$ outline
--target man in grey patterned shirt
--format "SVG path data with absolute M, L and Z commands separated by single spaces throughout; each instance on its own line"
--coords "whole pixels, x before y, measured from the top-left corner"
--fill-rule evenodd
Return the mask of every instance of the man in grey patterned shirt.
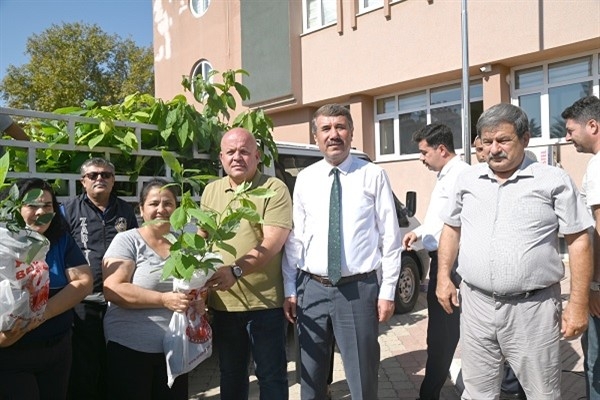
M 477 121 L 477 131 L 488 154 L 487 163 L 478 164 L 462 173 L 441 217 L 445 224 L 441 236 L 438 252 L 439 271 L 436 295 L 446 312 L 452 313 L 452 305 L 459 306 L 457 291 L 449 278 L 452 266 L 458 254 L 458 273 L 464 278 L 460 287 L 462 372 L 465 388 L 462 399 L 499 398 L 502 363 L 506 359 L 515 372 L 528 398 L 537 399 L 561 399 L 561 364 L 559 342 L 561 334 L 567 339 L 582 334 L 587 325 L 588 289 L 591 277 L 591 240 L 587 230 L 594 223 L 567 172 L 558 168 L 533 162 L 524 155 L 530 137 L 528 118 L 521 108 L 508 104 L 498 104 L 485 111 Z M 558 248 L 558 233 L 564 234 L 568 248 L 571 272 L 571 289 L 569 303 L 561 314 L 560 281 L 565 274 Z

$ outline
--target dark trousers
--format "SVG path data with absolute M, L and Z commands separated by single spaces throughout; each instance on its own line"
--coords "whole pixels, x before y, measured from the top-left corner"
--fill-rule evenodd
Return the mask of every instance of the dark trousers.
M 85 399 L 90 400 L 103 400 L 107 399 L 106 388 L 106 346 L 103 328 L 103 319 L 106 309 L 106 305 L 98 303 L 80 303 L 74 307 L 74 316 L 72 342 L 73 351 L 72 364 L 72 370 L 69 384 L 68 399 L 73 400 Z
M 503 380 L 501 386 L 502 391 L 508 394 L 520 394 L 523 399 L 526 399 L 524 391 L 517 378 L 514 372 L 510 366 L 507 362 L 505 362 L 504 369 L 504 373 Z
M 164 353 L 151 353 L 139 352 L 109 340 L 107 347 L 108 372 L 107 377 L 108 385 L 108 399 L 113 400 L 188 400 L 188 375 L 184 374 L 177 377 L 170 389 L 167 384 L 167 367 Z
M 586 386 L 587 398 L 591 400 L 600 400 L 600 318 L 589 315 L 588 329 L 584 333 L 581 339 L 581 342 L 584 354 L 584 370 L 586 374 Z
M 259 384 L 261 400 L 287 400 L 289 396 L 287 373 L 287 363 L 285 347 L 285 320 L 282 308 L 269 309 L 240 312 L 213 311 L 214 341 L 219 353 L 220 383 L 220 395 L 222 400 L 247 400 L 249 393 L 249 374 L 248 367 L 252 355 L 255 366 L 255 373 Z
M 437 274 L 438 268 L 436 251 L 429 254 L 431 258 L 429 277 L 430 276 L 427 295 L 428 318 L 427 335 L 427 359 L 425 372 L 425 376 L 420 388 L 420 399 L 423 400 L 439 399 L 441 390 L 447 378 L 452 361 L 460 336 L 460 313 L 457 307 L 452 314 L 447 314 L 439 303 L 435 293 L 437 282 Z
M 65 398 L 67 391 L 69 372 L 71 361 L 71 346 L 70 333 L 58 338 L 34 343 L 21 343 L 17 341 L 14 345 L 0 349 L 0 400 L 61 400 Z
M 327 385 L 331 385 L 333 382 L 334 359 L 335 351 L 335 346 L 336 346 L 335 342 L 335 338 L 334 338 L 332 346 L 332 349 L 330 359 L 330 367 L 327 380 Z
M 326 286 L 312 278 L 304 272 L 300 272 L 297 277 L 298 303 L 297 309 L 301 366 L 301 399 L 305 400 L 326 399 L 328 374 L 330 370 L 334 338 L 340 351 L 344 365 L 345 372 L 352 399 L 357 400 L 377 399 L 380 350 L 378 340 L 377 298 L 379 288 L 376 275 L 372 274 L 365 279 L 334 287 Z

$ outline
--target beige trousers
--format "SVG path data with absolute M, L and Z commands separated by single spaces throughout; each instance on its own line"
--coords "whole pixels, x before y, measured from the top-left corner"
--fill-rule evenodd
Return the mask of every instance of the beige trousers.
M 470 287 L 463 282 L 461 286 L 461 357 L 462 373 L 465 389 L 461 399 L 491 400 L 499 398 L 504 359 L 508 361 L 523 387 L 528 399 L 544 400 L 561 399 L 561 362 L 559 345 L 561 316 L 560 285 L 556 284 L 538 292 L 526 299 L 498 301 Z

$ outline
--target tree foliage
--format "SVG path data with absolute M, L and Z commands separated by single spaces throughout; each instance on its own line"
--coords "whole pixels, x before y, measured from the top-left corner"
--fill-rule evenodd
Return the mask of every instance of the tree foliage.
M 77 172 L 82 162 L 91 157 L 100 155 L 94 153 L 97 147 L 120 149 L 120 154 L 112 154 L 111 160 L 117 168 L 117 173 L 128 175 L 133 183 L 141 176 L 156 176 L 165 173 L 165 164 L 161 158 L 133 155 L 138 148 L 138 141 L 133 127 L 120 125 L 114 122 L 134 122 L 156 125 L 157 129 L 141 129 L 142 148 L 148 150 L 165 150 L 176 153 L 183 161 L 185 169 L 196 168 L 200 174 L 218 175 L 218 158 L 221 135 L 233 127 L 242 127 L 252 132 L 262 153 L 261 162 L 269 166 L 272 160 L 277 158 L 277 148 L 271 133 L 273 126 L 271 119 L 260 109 L 247 109 L 231 120 L 237 105 L 234 93 L 243 100 L 251 96 L 248 90 L 237 78 L 248 73 L 243 70 L 229 70 L 222 73 L 213 70 L 211 74 L 218 82 L 212 82 L 199 75 L 193 79 L 185 76 L 182 83 L 185 90 L 192 90 L 200 105 L 200 111 L 182 94 L 177 95 L 171 100 L 165 101 L 148 94 L 135 93 L 126 96 L 122 103 L 102 107 L 95 101 L 84 100 L 82 106 L 63 107 L 55 110 L 55 114 L 73 115 L 94 118 L 96 122 L 77 122 L 73 124 L 75 145 L 90 147 L 88 152 L 54 149 L 53 144 L 67 144 L 69 140 L 69 123 L 65 121 L 42 119 L 31 119 L 23 124 L 24 129 L 33 142 L 44 142 L 51 146 L 36 150 L 37 171 L 50 173 Z M 27 152 L 22 150 L 11 151 L 9 171 L 24 172 L 29 170 Z M 210 155 L 209 160 L 199 160 L 194 158 L 193 150 Z M 201 193 L 202 187 L 186 181 L 196 193 Z M 128 192 L 120 194 L 132 195 Z
M 61 25 L 55 24 L 40 34 L 33 34 L 27 41 L 26 52 L 30 57 L 29 62 L 19 67 L 9 64 L 5 77 L 0 84 L 0 93 L 8 107 L 46 111 L 50 111 L 67 106 L 83 105 L 84 100 L 91 100 L 100 105 L 110 105 L 119 103 L 130 93 L 154 93 L 153 52 L 150 47 L 138 47 L 132 39 L 123 39 L 119 36 L 107 34 L 97 24 L 65 23 Z

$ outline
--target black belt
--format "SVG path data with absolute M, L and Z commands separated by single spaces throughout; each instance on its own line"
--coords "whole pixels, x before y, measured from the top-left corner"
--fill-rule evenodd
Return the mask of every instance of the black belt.
M 514 300 L 519 300 L 526 299 L 533 296 L 537 293 L 546 289 L 547 288 L 541 288 L 519 293 L 502 294 L 495 292 L 490 292 L 476 287 L 469 284 L 467 284 L 470 288 L 495 300 L 505 301 Z
M 368 278 L 372 275 L 376 273 L 374 270 L 369 272 L 342 277 L 335 285 L 330 281 L 328 277 L 312 274 L 305 271 L 306 274 L 312 279 L 320 283 L 324 286 L 329 287 L 337 286 L 341 286 L 352 282 L 364 280 Z

